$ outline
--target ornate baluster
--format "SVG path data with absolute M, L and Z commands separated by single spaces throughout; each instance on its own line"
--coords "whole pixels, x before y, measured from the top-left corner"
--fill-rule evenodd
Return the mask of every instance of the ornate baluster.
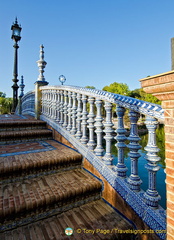
M 82 96 L 79 92 L 77 95 L 78 104 L 77 113 L 77 121 L 76 119 L 77 125 L 77 130 L 76 135 L 75 135 L 77 139 L 81 139 L 82 134 L 81 129 L 81 124 L 82 118 L 81 120 L 82 112 L 82 102 L 81 98 L 82 100 Z
M 60 95 L 59 90 L 56 90 L 56 122 L 59 122 L 60 120 L 60 114 L 59 110 L 60 100 Z
M 66 91 L 64 91 L 64 108 L 63 106 L 64 114 L 64 122 L 62 126 L 65 128 L 67 127 L 68 121 L 67 122 L 68 118 L 67 120 L 68 116 L 67 117 L 68 110 L 67 112 L 68 106 L 67 108 L 68 104 L 68 92 Z
M 72 94 L 73 102 L 72 113 L 71 111 L 72 115 L 72 128 L 70 132 L 73 136 L 74 135 L 76 134 L 76 129 L 77 131 L 76 126 L 76 116 L 77 118 L 76 113 L 76 108 L 77 110 L 76 103 L 76 95 L 77 95 L 74 91 Z
M 46 111 L 45 107 L 45 103 L 46 93 L 43 89 L 42 92 L 42 115 L 45 115 L 45 111 Z
M 123 118 L 125 111 L 126 110 L 122 107 L 117 105 L 116 110 L 117 117 L 118 121 L 118 126 L 116 131 L 117 135 L 115 138 L 117 141 L 116 146 L 118 150 L 118 160 L 117 164 L 113 169 L 118 173 L 116 174 L 120 177 L 126 177 L 126 173 L 128 169 L 124 163 L 124 148 L 126 147 L 125 140 L 127 139 L 125 135 L 126 131 L 124 127 Z
M 55 90 L 52 90 L 52 119 L 55 120 Z
M 59 124 L 62 125 L 63 125 L 63 111 L 64 99 L 63 90 L 60 90 L 60 119 Z
M 87 97 L 86 95 L 82 95 L 83 110 L 82 113 L 82 124 L 81 122 L 82 130 L 82 136 L 80 141 L 84 144 L 86 144 L 88 140 L 86 133 L 87 135 L 87 118 L 88 120 L 87 116 L 88 112 L 87 111 Z
M 130 142 L 127 146 L 130 150 L 129 154 L 131 161 L 131 174 L 128 179 L 128 183 L 129 183 L 131 189 L 135 191 L 140 191 L 140 186 L 142 182 L 138 174 L 138 158 L 141 156 L 139 152 L 138 154 L 138 151 L 141 147 L 138 142 L 140 139 L 138 135 L 138 133 L 137 122 L 140 116 L 140 114 L 132 110 L 130 110 L 129 115 L 129 117 L 131 124 L 130 134 L 128 138 L 127 138 Z
M 113 134 L 113 130 L 112 126 L 113 128 L 112 117 L 112 104 L 108 102 L 105 102 L 106 118 L 106 122 L 104 123 L 105 129 L 104 131 L 106 135 L 105 134 L 104 138 L 106 141 L 106 152 L 103 158 L 103 161 L 108 165 L 112 165 L 113 158 L 111 152 L 111 140 L 113 139 L 112 132 Z
M 156 144 L 156 130 L 158 123 L 156 119 L 152 117 L 146 117 L 146 119 L 145 123 L 148 130 L 148 142 L 146 147 L 145 148 L 146 152 L 147 151 L 145 158 L 147 161 L 147 165 L 146 163 L 145 167 L 148 171 L 148 188 L 145 194 L 144 195 L 145 200 L 148 205 L 154 208 L 158 208 L 158 203 L 161 198 L 156 189 L 156 177 L 157 171 L 161 168 L 156 164 L 160 161 L 160 157 L 156 154 L 159 152 L 159 149 Z
M 50 118 L 52 118 L 52 104 L 53 106 L 52 97 L 52 90 L 50 90 Z
M 87 121 L 89 125 L 87 126 L 89 130 L 89 140 L 87 144 L 89 149 L 92 150 L 94 150 L 94 148 L 96 144 L 94 140 L 94 127 L 95 129 L 94 125 L 95 119 L 94 121 L 95 116 L 94 111 L 94 103 L 95 99 L 92 97 L 91 96 L 88 100 L 89 104 L 90 104 L 90 108 L 88 116 L 88 120 Z
M 98 156 L 103 156 L 104 148 L 103 150 L 102 141 L 102 135 L 103 129 L 102 131 L 103 125 L 102 123 L 103 119 L 101 113 L 102 100 L 98 100 L 100 99 L 96 100 L 97 113 L 95 120 L 95 124 L 94 124 L 96 128 L 95 133 L 96 131 L 97 139 L 97 145 L 95 149 L 94 150 L 95 154 Z
M 71 114 L 72 108 L 72 93 L 70 92 L 68 92 L 69 101 L 68 106 L 68 125 L 66 129 L 69 131 L 71 130 L 72 126 Z
M 53 106 L 52 97 L 53 99 L 52 90 L 50 90 L 50 118 L 52 118 L 52 114 Z
M 48 116 L 50 119 L 51 115 L 51 91 L 49 89 L 48 98 Z
M 49 96 L 48 90 L 46 90 L 46 95 L 45 104 L 46 112 L 45 113 L 48 118 L 49 112 L 48 111 L 49 107 L 48 109 Z

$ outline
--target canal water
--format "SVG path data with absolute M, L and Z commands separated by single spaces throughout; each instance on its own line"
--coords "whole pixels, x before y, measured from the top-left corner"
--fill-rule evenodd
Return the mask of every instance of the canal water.
M 158 157 L 159 155 L 161 159 L 158 165 L 160 166 L 160 170 L 157 173 L 157 190 L 161 197 L 161 199 L 159 203 L 165 210 L 166 208 L 166 185 L 165 183 L 166 175 L 164 171 L 165 169 L 165 161 L 164 133 L 164 128 L 161 124 L 156 131 L 157 135 L 157 145 L 160 150 L 158 154 Z M 148 134 L 144 134 L 140 136 L 141 139 L 139 143 L 142 147 L 142 149 L 138 151 L 140 152 L 141 156 L 138 161 L 138 167 L 139 175 L 141 179 L 143 182 L 141 186 L 141 187 L 145 192 L 148 188 L 148 172 L 146 168 L 144 167 L 147 162 L 148 161 L 144 158 L 146 154 L 146 152 L 143 148 L 147 145 L 148 139 Z M 130 175 L 131 171 L 131 163 L 130 158 L 128 155 L 129 150 L 125 148 L 125 163 L 128 168 L 127 175 L 128 176 Z M 117 165 L 117 148 L 115 147 L 115 143 L 113 143 L 112 146 L 112 153 L 114 157 L 114 159 L 113 163 Z

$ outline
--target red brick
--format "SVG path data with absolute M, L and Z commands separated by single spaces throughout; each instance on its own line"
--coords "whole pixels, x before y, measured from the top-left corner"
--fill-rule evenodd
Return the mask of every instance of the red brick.
M 174 169 L 170 168 L 167 167 L 166 170 L 166 174 L 172 176 L 174 176 Z
M 174 236 L 169 233 L 168 232 L 169 231 L 171 232 L 173 229 L 169 230 L 170 227 L 171 228 L 170 226 L 167 230 L 167 235 L 167 240 L 174 240 Z
M 167 174 L 166 179 L 166 183 L 171 183 L 169 184 L 174 185 L 174 177 L 172 176 L 168 176 Z
M 174 161 L 174 152 L 169 150 L 167 150 L 165 156 L 166 154 L 166 158 L 169 159 L 173 159 Z M 173 150 L 173 149 L 172 148 L 172 150 Z
M 174 211 L 173 211 L 169 209 L 167 209 L 167 216 L 174 220 Z
M 163 101 L 162 104 L 163 109 L 173 109 L 174 107 L 174 100 L 169 100 L 171 101 Z
M 174 219 L 172 219 L 169 217 L 167 217 L 167 225 L 168 223 L 171 227 L 172 225 L 171 229 L 174 229 Z
M 165 145 L 165 149 L 170 149 L 168 150 L 173 149 L 174 151 L 174 142 L 167 142 L 166 140 Z

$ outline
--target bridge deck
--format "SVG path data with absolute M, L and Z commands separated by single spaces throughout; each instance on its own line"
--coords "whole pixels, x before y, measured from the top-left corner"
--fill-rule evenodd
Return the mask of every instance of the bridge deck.
M 20 138 L 14 142 L 1 143 L 0 148 L 0 239 L 5 240 L 11 239 L 16 240 L 22 239 L 33 240 L 37 239 L 42 240 L 81 239 L 134 239 L 134 235 L 129 232 L 134 227 L 116 211 L 102 200 L 101 196 L 102 186 L 101 182 L 85 171 L 82 166 L 82 155 L 54 140 L 42 139 L 31 140 L 24 136 L 24 141 Z M 19 116 L 13 115 L 0 115 L 0 122 L 10 122 L 23 121 Z M 69 236 L 65 234 L 65 229 L 70 226 L 74 231 L 73 235 Z M 126 234 L 122 234 L 117 230 L 128 230 Z M 25 120 L 31 122 L 33 119 Z M 14 136 L 16 131 L 14 126 Z M 25 127 L 25 135 L 27 131 Z

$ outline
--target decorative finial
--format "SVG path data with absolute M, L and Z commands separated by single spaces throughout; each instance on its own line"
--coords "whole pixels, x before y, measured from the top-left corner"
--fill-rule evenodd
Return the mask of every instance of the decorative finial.
M 21 76 L 21 84 L 19 86 L 21 90 L 20 96 L 18 97 L 23 97 L 24 93 L 24 86 L 25 88 L 23 76 Z
M 44 46 L 42 44 L 40 47 L 40 58 L 37 62 L 40 74 L 39 72 L 38 82 L 39 81 L 45 82 L 45 79 L 43 73 L 44 73 L 44 69 L 47 63 L 44 59 L 44 51 L 43 50 Z

